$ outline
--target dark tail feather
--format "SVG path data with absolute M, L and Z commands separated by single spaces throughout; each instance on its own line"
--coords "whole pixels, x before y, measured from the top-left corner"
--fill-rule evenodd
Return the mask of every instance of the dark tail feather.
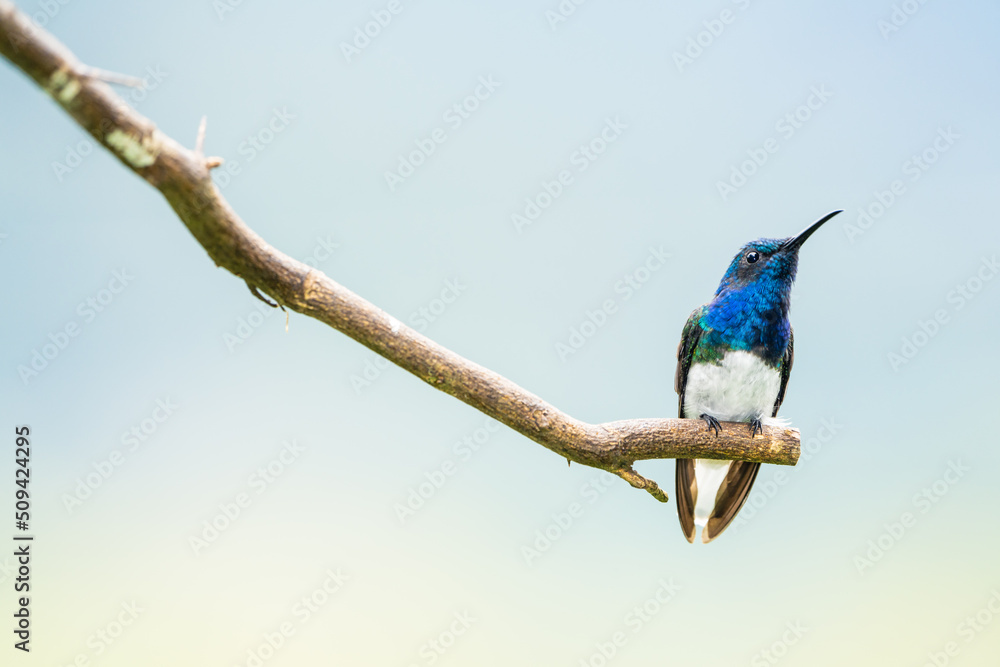
M 694 460 L 688 459 L 677 459 L 675 477 L 675 501 L 677 505 L 678 516 L 683 532 L 689 543 L 693 543 L 695 535 L 694 510 L 697 497 L 697 486 L 694 468 Z
M 723 532 L 733 520 L 748 497 L 760 467 L 760 463 L 748 462 L 733 462 L 724 481 L 719 489 L 713 511 L 702 533 L 702 541 L 707 544 Z M 689 541 L 693 541 L 693 503 L 691 509 L 692 532 Z M 693 483 L 694 478 L 693 465 L 692 460 L 690 475 Z M 678 488 L 678 508 L 680 513 L 680 492 Z M 681 476 L 678 472 L 678 485 Z M 682 528 L 684 523 L 682 517 Z

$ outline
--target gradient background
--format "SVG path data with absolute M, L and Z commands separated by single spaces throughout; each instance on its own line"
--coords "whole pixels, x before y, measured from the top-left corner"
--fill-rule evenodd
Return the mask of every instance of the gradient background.
M 574 466 L 504 427 L 484 437 L 484 416 L 392 366 L 359 390 L 351 383 L 376 356 L 344 336 L 300 315 L 263 317 L 244 284 L 212 263 L 158 194 L 100 148 L 73 160 L 93 142 L 51 100 L 5 61 L 0 69 L 0 276 L 5 285 L 0 401 L 8 446 L 0 464 L 5 509 L 12 499 L 14 424 L 33 429 L 33 653 L 1 648 L 4 665 L 252 665 L 265 636 L 289 622 L 294 631 L 265 665 L 924 665 L 997 665 L 1000 617 L 986 606 L 1000 588 L 996 415 L 1000 281 L 984 263 L 998 253 L 998 6 L 987 2 L 928 3 L 887 37 L 878 28 L 893 15 L 892 2 L 798 3 L 723 2 L 676 8 L 649 2 L 588 2 L 552 29 L 549 2 L 411 2 L 349 63 L 339 47 L 387 3 L 242 2 L 220 16 L 217 2 L 172 3 L 80 2 L 22 5 L 89 65 L 135 75 L 162 72 L 145 90 L 119 92 L 169 135 L 191 147 L 201 115 L 209 116 L 206 152 L 242 164 L 222 192 L 257 233 L 405 321 L 456 279 L 465 289 L 423 332 L 588 422 L 675 414 L 674 351 L 687 314 L 710 297 L 733 254 L 747 239 L 789 236 L 834 208 L 847 209 L 805 245 L 795 294 L 796 366 L 782 413 L 801 429 L 810 456 L 794 468 L 765 467 L 739 523 L 709 546 L 685 543 L 673 509 L 594 469 Z M 564 168 L 575 180 L 531 226 L 517 232 L 510 218 Z M 383 175 L 438 126 L 448 140 L 394 192 Z M 17 369 L 71 321 L 82 329 L 38 376 L 22 382 Z M 577 353 L 562 360 L 555 349 L 608 298 L 619 307 Z M 628 127 L 586 171 L 576 171 L 571 155 L 616 117 Z M 773 136 L 780 149 L 725 200 L 716 185 Z M 253 502 L 197 555 L 189 542 L 241 492 Z M 672 257 L 627 301 L 614 286 L 661 246 Z M 481 75 L 502 85 L 457 129 L 442 114 L 473 92 Z M 450 460 L 455 472 L 403 522 L 395 507 Z M 77 309 L 123 269 L 134 279 L 89 323 Z M 894 368 L 889 359 L 940 309 L 949 318 L 907 363 Z M 166 399 L 178 406 L 134 452 L 121 439 Z M 305 450 L 258 494 L 250 476 L 278 456 L 286 440 Z M 117 449 L 125 461 L 71 512 L 65 501 Z M 848 228 L 898 178 L 906 189 L 861 236 Z M 812 86 L 832 94 L 789 138 L 775 124 L 808 100 Z M 914 181 L 904 166 L 949 128 L 959 137 Z M 683 69 L 674 60 L 725 9 L 734 19 Z M 295 116 L 252 160 L 243 142 L 267 128 L 277 108 Z M 4 637 L 13 607 L 11 557 L 0 557 Z M 143 611 L 109 645 L 98 638 L 133 601 Z M 655 460 L 639 467 L 672 491 L 673 463 Z M 226 341 L 248 317 L 260 326 L 233 350 Z M 335 594 L 315 593 L 338 568 L 349 579 Z M 478 435 L 485 444 L 466 461 L 454 443 Z M 536 559 L 524 555 L 545 530 L 557 536 Z M 313 594 L 326 602 L 304 619 L 297 601 Z M 476 619 L 460 637 L 449 635 L 456 613 Z M 959 308 L 953 289 L 968 282 L 979 291 Z M 654 601 L 662 580 L 680 587 L 668 602 Z M 609 661 L 600 653 L 619 631 L 626 639 Z M 570 527 L 554 524 L 575 502 L 581 507 Z M 640 625 L 629 614 L 644 603 L 651 612 Z M 979 613 L 980 630 L 960 625 Z

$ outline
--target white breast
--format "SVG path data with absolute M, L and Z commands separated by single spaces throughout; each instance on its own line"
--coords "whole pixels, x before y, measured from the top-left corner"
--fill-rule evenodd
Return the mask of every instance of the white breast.
M 684 397 L 684 417 L 697 418 L 702 414 L 708 414 L 721 421 L 745 422 L 757 418 L 763 419 L 771 416 L 780 387 L 780 373 L 749 352 L 743 351 L 731 351 L 726 353 L 720 363 L 694 363 L 689 370 Z

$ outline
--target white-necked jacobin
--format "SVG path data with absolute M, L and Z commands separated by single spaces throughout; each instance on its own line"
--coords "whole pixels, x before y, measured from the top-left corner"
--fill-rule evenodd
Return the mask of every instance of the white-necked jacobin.
M 747 422 L 752 437 L 762 431 L 762 424 L 775 417 L 783 399 L 793 360 L 793 333 L 789 321 L 790 291 L 795 278 L 800 246 L 823 224 L 841 211 L 832 212 L 793 237 L 782 239 L 759 239 L 744 245 L 731 262 L 711 302 L 695 310 L 686 322 L 678 349 L 674 389 L 679 395 L 679 417 L 701 419 L 718 434 L 720 421 Z M 681 527 L 687 540 L 693 543 L 697 525 L 702 527 L 702 542 L 710 542 L 728 526 L 746 500 L 759 469 L 760 463 L 694 459 L 676 460 L 676 500 Z

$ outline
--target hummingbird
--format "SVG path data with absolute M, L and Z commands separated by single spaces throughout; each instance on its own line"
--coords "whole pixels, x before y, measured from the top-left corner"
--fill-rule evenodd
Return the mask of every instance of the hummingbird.
M 751 437 L 762 433 L 765 422 L 776 417 L 783 400 L 793 361 L 793 332 L 789 320 L 790 293 L 796 275 L 799 251 L 804 242 L 826 222 L 842 211 L 835 211 L 825 216 L 795 236 L 782 239 L 761 238 L 745 244 L 733 258 L 711 301 L 695 310 L 685 324 L 677 354 L 675 389 L 679 396 L 679 417 L 705 420 L 706 428 L 718 435 L 721 421 L 747 422 Z M 680 525 L 688 542 L 695 540 L 696 526 L 702 527 L 702 542 L 709 543 L 726 529 L 747 499 L 761 463 L 695 459 L 677 459 L 675 477 L 676 500 Z

